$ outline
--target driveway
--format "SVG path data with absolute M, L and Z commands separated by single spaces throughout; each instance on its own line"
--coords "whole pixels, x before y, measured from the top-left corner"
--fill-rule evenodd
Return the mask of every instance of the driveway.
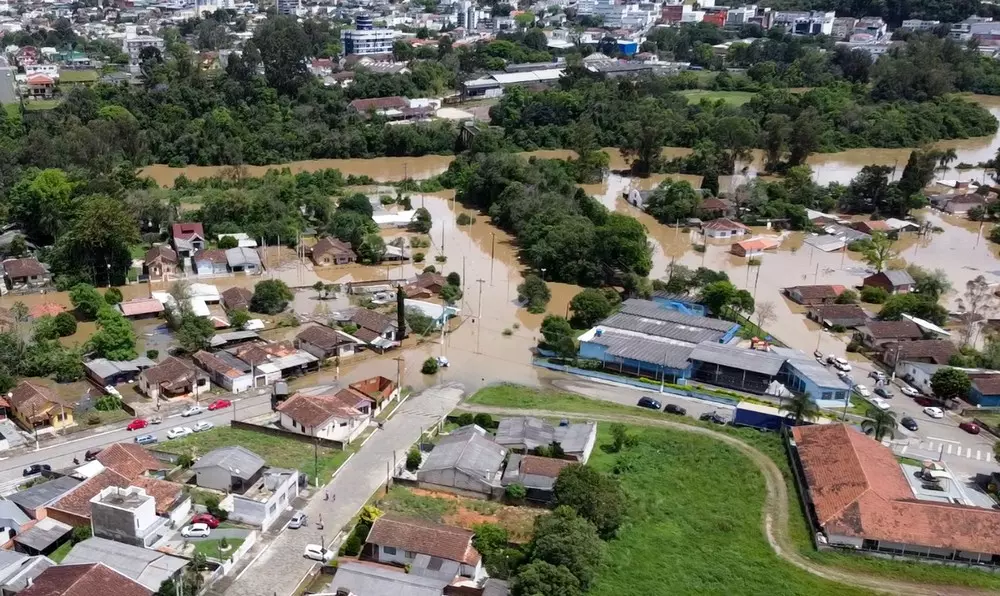
M 290 595 L 299 583 L 315 566 L 315 562 L 305 559 L 302 554 L 306 545 L 324 542 L 328 546 L 383 484 L 394 461 L 405 459 L 405 452 L 418 438 L 422 431 L 436 424 L 459 403 L 464 394 L 464 388 L 456 383 L 432 387 L 412 397 L 403 404 L 396 413 L 340 470 L 332 481 L 320 490 L 303 510 L 309 518 L 309 526 L 296 530 L 286 529 L 272 543 L 255 547 L 248 556 L 256 557 L 222 593 L 244 596 Z M 317 497 L 325 491 L 330 493 L 331 501 Z M 324 525 L 322 531 L 317 526 L 321 518 Z
M 206 540 L 219 540 L 225 537 L 227 540 L 238 539 L 244 539 L 250 534 L 251 530 L 242 528 L 218 528 L 211 531 L 210 535 L 206 537 L 196 538 L 194 537 L 183 539 L 189 542 L 198 542 Z

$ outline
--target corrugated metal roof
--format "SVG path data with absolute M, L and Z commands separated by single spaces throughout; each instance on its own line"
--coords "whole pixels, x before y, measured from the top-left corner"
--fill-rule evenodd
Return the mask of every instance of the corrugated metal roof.
M 708 342 L 700 344 L 693 349 L 690 355 L 690 360 L 705 362 L 742 370 L 746 370 L 768 375 L 776 375 L 787 358 L 776 354 L 757 350 L 753 350 Z
M 638 299 L 629 299 L 624 302 L 619 312 L 667 322 L 671 322 L 680 324 L 723 332 L 727 332 L 735 326 L 733 322 L 699 316 L 689 315 L 664 307 L 653 301 Z M 670 296 L 676 298 L 692 300 L 688 297 Z
M 695 346 L 674 344 L 666 342 L 614 333 L 613 331 L 604 331 L 599 335 L 595 335 L 589 342 L 605 346 L 609 355 L 633 360 L 674 369 L 686 369 L 689 363 L 688 359 Z
M 457 430 L 444 437 L 431 452 L 421 467 L 420 472 L 439 470 L 458 469 L 490 485 L 499 485 L 499 473 L 506 455 L 506 449 L 486 437 L 486 433 L 481 427 L 469 426 Z
M 719 341 L 725 334 L 724 332 L 667 321 L 648 318 L 621 312 L 613 315 L 602 321 L 598 326 L 623 330 L 653 336 L 672 339 L 693 344 L 710 341 Z

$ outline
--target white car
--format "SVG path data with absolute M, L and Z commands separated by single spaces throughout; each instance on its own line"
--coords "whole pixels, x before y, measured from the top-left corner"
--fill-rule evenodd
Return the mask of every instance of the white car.
M 210 429 L 214 428 L 214 424 L 210 422 L 203 420 L 196 423 L 193 429 L 194 432 L 198 432 L 210 430 Z
M 881 410 L 889 410 L 891 406 L 887 401 L 881 398 L 877 397 L 873 399 L 872 398 L 871 403 Z
M 926 407 L 921 411 L 925 414 L 932 418 L 936 419 L 940 419 L 944 417 L 944 414 L 942 409 L 938 407 Z
M 852 369 L 848 361 L 842 358 L 836 358 L 833 364 L 835 368 L 843 372 L 850 372 Z
M 920 393 L 918 391 L 908 385 L 903 384 L 900 388 L 901 393 L 907 396 L 912 397 L 917 397 Z
M 448 359 L 446 357 L 442 356 L 438 356 L 437 358 L 436 356 L 436 361 L 440 367 L 444 368 L 445 367 L 449 367 L 450 363 Z
M 188 435 L 193 434 L 194 431 L 189 427 L 174 427 L 167 432 L 167 439 L 173 439 L 187 436 Z
M 205 411 L 201 406 L 197 405 L 192 405 L 185 409 L 181 414 L 182 417 L 188 417 L 196 415 L 201 413 Z
M 204 523 L 198 523 L 186 526 L 181 531 L 181 535 L 186 538 L 199 538 L 208 537 L 211 531 L 208 525 Z
M 856 384 L 853 388 L 854 391 L 863 397 L 867 398 L 871 396 L 871 392 L 869 390 L 865 385 L 861 384 Z
M 308 544 L 304 550 L 304 556 L 309 559 L 326 563 L 333 559 L 336 555 L 336 551 L 323 548 L 321 545 L 315 544 Z

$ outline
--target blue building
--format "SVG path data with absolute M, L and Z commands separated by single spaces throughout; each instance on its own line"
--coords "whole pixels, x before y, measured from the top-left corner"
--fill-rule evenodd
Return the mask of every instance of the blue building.
M 579 356 L 585 359 L 601 361 L 606 369 L 619 373 L 646 377 L 672 383 L 676 383 L 688 377 L 690 368 L 688 357 L 695 346 L 687 344 L 599 327 L 594 327 L 579 338 Z
M 786 360 L 778 376 L 778 380 L 784 384 L 787 389 L 797 393 L 809 393 L 813 400 L 821 407 L 834 407 L 843 406 L 849 399 L 850 389 L 846 383 L 842 381 L 829 369 L 813 359 L 809 358 L 803 354 L 802 357 L 796 356 L 791 357 Z
M 705 306 L 696 302 L 690 297 L 685 295 L 675 294 L 663 291 L 656 291 L 652 297 L 652 301 L 656 303 L 662 307 L 671 309 L 684 314 L 695 316 L 706 316 L 708 313 Z
M 985 375 L 972 376 L 972 385 L 969 392 L 968 401 L 974 405 L 984 407 L 996 407 L 1000 406 L 1000 374 L 983 374 Z
M 605 325 L 616 316 L 619 322 L 625 320 L 619 315 L 625 315 L 631 319 L 657 323 L 665 330 L 660 332 L 666 337 L 694 344 L 712 340 L 717 343 L 728 343 L 734 338 L 740 327 L 737 323 L 703 316 L 704 307 L 689 300 L 683 300 L 676 297 L 670 298 L 665 295 L 659 300 L 628 299 L 622 304 L 619 312 L 600 324 Z M 703 312 L 697 315 L 699 307 Z

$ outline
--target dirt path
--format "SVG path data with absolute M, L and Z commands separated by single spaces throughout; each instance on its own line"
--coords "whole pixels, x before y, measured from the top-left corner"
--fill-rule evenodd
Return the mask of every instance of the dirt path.
M 709 429 L 666 420 L 657 420 L 638 416 L 597 414 L 544 410 L 529 410 L 532 415 L 550 418 L 575 417 L 601 421 L 624 422 L 640 425 L 662 427 L 709 436 L 736 448 L 754 462 L 764 476 L 766 487 L 766 495 L 763 513 L 763 530 L 771 547 L 779 557 L 801 569 L 825 579 L 871 590 L 876 592 L 912 596 L 974 596 L 996 594 L 992 591 L 958 586 L 928 585 L 876 577 L 862 572 L 839 569 L 819 564 L 806 558 L 799 553 L 789 534 L 789 497 L 785 480 L 781 471 L 770 457 L 748 444 L 732 436 Z M 525 409 L 489 407 L 463 404 L 458 407 L 467 411 L 512 416 L 522 416 L 526 413 Z

